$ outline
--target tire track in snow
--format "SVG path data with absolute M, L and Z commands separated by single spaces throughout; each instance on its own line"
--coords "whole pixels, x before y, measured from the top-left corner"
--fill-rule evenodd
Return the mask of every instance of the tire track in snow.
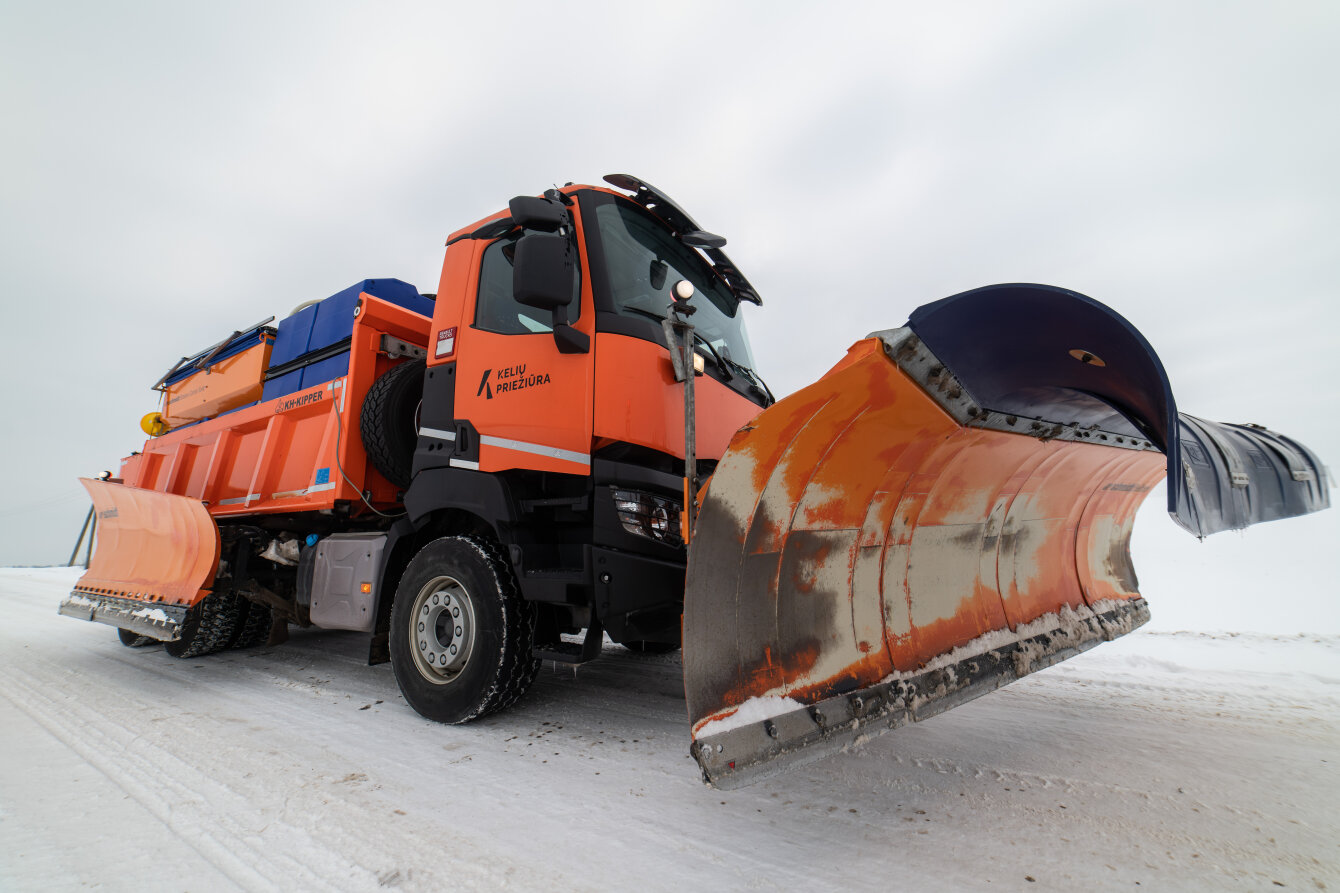
M 108 630 L 55 616 L 56 595 L 34 586 L 12 593 L 13 622 L 0 632 L 0 664 L 27 671 L 14 699 L 37 687 L 49 702 L 30 706 L 65 721 L 68 733 L 85 739 L 74 703 L 104 717 L 106 740 L 87 745 L 108 754 L 113 782 L 125 774 L 116 746 L 132 748 L 142 773 L 171 770 L 154 752 L 167 751 L 236 796 L 192 802 L 194 778 L 182 779 L 184 792 L 154 792 L 184 825 L 232 816 L 222 844 L 244 862 L 289 845 L 299 861 L 331 860 L 324 882 L 293 881 L 289 887 L 371 889 L 382 883 L 413 889 L 864 889 L 877 883 L 936 888 L 1023 889 L 1025 873 L 1038 879 L 1029 889 L 1131 888 L 1271 890 L 1274 878 L 1297 890 L 1318 879 L 1335 889 L 1336 824 L 1323 790 L 1334 776 L 1318 765 L 1336 751 L 1334 709 L 1313 727 L 1333 747 L 1298 746 L 1291 729 L 1274 724 L 1305 697 L 1284 673 L 1258 675 L 1230 667 L 1236 653 L 1225 646 L 1184 663 L 1181 638 L 1139 646 L 1129 661 L 1085 655 L 959 709 L 755 787 L 723 794 L 700 787 L 686 752 L 679 661 L 611 652 L 577 673 L 546 670 L 531 697 L 506 714 L 470 728 L 431 726 L 398 700 L 390 674 L 363 664 L 366 645 L 339 634 L 295 634 L 286 646 L 185 661 L 122 648 Z M 90 840 L 116 838 L 106 826 L 86 829 Z M 238 833 L 253 836 L 247 849 L 231 842 Z M 1247 735 L 1255 716 L 1272 726 Z M 252 866 L 272 879 L 273 865 Z
M 183 700 L 212 706 L 208 714 L 172 706 L 163 714 L 137 686 L 109 683 L 104 676 L 38 658 L 28 665 L 43 675 L 17 670 L 9 696 L 16 706 L 114 782 L 208 860 L 247 889 L 378 889 L 382 887 L 495 889 L 508 883 L 506 864 L 453 864 L 450 877 L 441 877 L 430 854 L 442 848 L 442 825 L 416 826 L 401 818 L 394 829 L 369 825 L 372 815 L 396 821 L 395 804 L 378 793 L 382 786 L 369 778 L 380 763 L 343 763 L 335 758 L 340 742 L 319 740 L 320 725 L 309 730 L 287 702 L 260 694 L 259 703 L 235 691 L 237 666 L 212 666 L 237 660 L 237 656 L 181 662 L 150 653 L 126 652 L 148 658 L 137 666 L 148 691 L 191 692 Z M 273 690 L 275 681 L 258 672 L 254 688 Z M 457 834 L 458 843 L 486 845 L 487 841 L 473 839 L 468 830 Z M 44 690 L 79 692 L 58 701 L 43 694 Z M 122 646 L 115 645 L 103 657 L 123 662 Z M 223 676 L 187 672 L 190 667 L 221 669 Z M 257 749 L 239 756 L 239 747 L 253 741 Z M 254 736 L 239 737 L 244 722 Z M 159 720 L 168 724 L 158 733 L 151 731 Z M 298 697 L 313 697 L 314 692 L 296 691 Z M 424 767 L 404 765 L 409 774 Z
M 297 885 L 311 889 L 340 890 L 349 880 L 349 872 L 329 873 L 330 863 L 323 860 L 302 860 L 296 854 L 318 849 L 307 835 L 291 826 L 271 821 L 259 828 L 248 828 L 240 819 L 255 814 L 246 799 L 138 732 L 70 698 L 58 703 L 42 692 L 43 682 L 20 669 L 12 668 L 6 698 L 154 815 L 182 841 L 244 888 L 283 890 Z M 170 846 L 172 841 L 134 843 L 145 846 Z
M 444 728 L 426 723 L 402 705 L 403 715 L 378 717 L 355 709 L 367 696 L 394 697 L 390 676 L 340 654 L 347 643 L 314 638 L 294 652 L 232 651 L 191 661 L 171 659 L 155 648 L 130 650 L 103 635 L 87 650 L 57 652 L 36 641 L 23 652 L 23 689 L 11 694 L 26 698 L 36 692 L 58 692 L 57 700 L 29 704 L 23 712 L 48 718 L 41 724 L 64 742 L 85 718 L 99 727 L 106 737 L 72 750 L 113 780 L 130 776 L 135 786 L 121 785 L 137 802 L 162 801 L 152 813 L 166 824 L 167 807 L 205 787 L 225 793 L 196 803 L 196 816 L 228 816 L 242 823 L 242 833 L 304 865 L 313 881 L 299 883 L 305 889 L 375 889 L 385 886 L 495 890 L 506 885 L 514 872 L 502 851 L 497 860 L 442 861 L 443 840 L 478 855 L 498 848 L 489 834 L 444 820 L 440 803 L 430 816 L 408 816 L 396 799 L 433 764 L 398 760 L 370 745 L 382 734 L 411 733 L 431 755 Z M 143 763 L 157 766 L 161 753 L 173 758 L 171 772 L 186 779 L 183 787 L 165 793 L 143 782 Z M 244 883 L 250 889 L 285 887 L 286 870 L 269 874 L 282 880 Z M 317 684 L 292 684 L 291 674 L 307 673 Z M 59 721 L 65 712 L 78 712 L 72 724 Z M 139 760 L 128 759 L 132 741 Z M 88 626 L 83 635 L 106 631 Z M 340 681 L 327 687 L 333 673 Z

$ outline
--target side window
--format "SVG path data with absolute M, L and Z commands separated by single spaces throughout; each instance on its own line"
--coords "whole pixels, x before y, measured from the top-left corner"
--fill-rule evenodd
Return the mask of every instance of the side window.
M 496 241 L 486 249 L 482 257 L 474 323 L 475 328 L 502 334 L 525 334 L 552 332 L 552 313 L 517 303 L 513 296 L 513 259 L 519 234 Z M 580 273 L 573 300 L 565 309 L 559 311 L 561 321 L 571 323 L 577 319 L 580 306 Z

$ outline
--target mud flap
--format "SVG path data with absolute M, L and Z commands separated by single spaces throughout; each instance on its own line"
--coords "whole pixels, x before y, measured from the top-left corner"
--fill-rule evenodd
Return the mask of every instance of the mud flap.
M 80 479 L 92 500 L 98 521 L 96 547 L 89 566 L 59 610 L 61 614 L 101 622 L 166 641 L 176 640 L 187 611 L 208 595 L 220 562 L 220 540 L 217 526 L 201 501 L 100 480 Z
M 1006 286 L 972 292 L 917 310 L 906 328 L 879 333 L 859 343 L 822 380 L 774 405 L 736 435 L 706 489 L 689 558 L 684 611 L 684 667 L 694 755 L 708 782 L 725 788 L 833 751 L 867 734 L 925 718 L 1126 632 L 1149 619 L 1129 556 L 1129 537 L 1137 508 L 1178 452 L 1177 411 L 1160 362 L 1139 333 L 1109 309 L 1081 295 L 1043 286 Z

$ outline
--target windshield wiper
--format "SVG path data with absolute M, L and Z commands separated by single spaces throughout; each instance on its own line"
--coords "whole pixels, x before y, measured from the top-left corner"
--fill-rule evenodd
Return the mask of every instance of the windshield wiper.
M 748 367 L 731 359 L 726 358 L 703 336 L 694 330 L 695 348 L 699 344 L 707 349 L 726 381 L 732 381 L 736 374 L 733 370 L 737 370 L 760 396 L 765 397 L 769 405 L 776 403 L 776 399 L 768 386 L 758 374 Z M 625 305 L 622 310 L 640 315 L 663 323 L 666 318 L 648 310 Z
M 726 362 L 711 343 L 696 331 L 694 331 L 694 337 L 697 342 L 706 347 L 711 354 L 719 370 L 720 370 L 729 382 L 734 376 Z
M 644 309 L 630 306 L 624 306 L 620 308 L 621 312 L 629 312 L 638 314 L 649 318 L 659 322 L 664 322 L 666 317 Z
M 725 360 L 713 346 L 710 342 L 695 330 L 693 334 L 696 343 L 707 348 L 717 367 L 729 382 L 734 376 L 729 365 L 730 361 Z M 623 310 L 642 315 L 663 323 L 666 318 L 650 311 L 635 307 L 625 306 Z
M 727 359 L 726 362 L 741 372 L 759 394 L 766 397 L 770 405 L 776 403 L 776 399 L 764 380 L 752 369 L 744 365 L 733 360 Z

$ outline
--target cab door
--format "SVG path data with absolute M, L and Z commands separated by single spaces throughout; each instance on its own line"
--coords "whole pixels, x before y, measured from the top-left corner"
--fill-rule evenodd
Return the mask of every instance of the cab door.
M 553 335 L 554 313 L 517 303 L 513 295 L 513 260 L 520 235 L 511 235 L 481 246 L 476 256 L 474 297 L 466 302 L 464 323 L 458 336 L 455 405 L 457 442 L 451 465 L 491 472 L 526 469 L 585 475 L 591 473 L 593 353 L 561 353 Z M 588 277 L 578 274 L 573 301 L 557 314 L 576 330 L 590 337 L 594 329 L 594 313 Z

